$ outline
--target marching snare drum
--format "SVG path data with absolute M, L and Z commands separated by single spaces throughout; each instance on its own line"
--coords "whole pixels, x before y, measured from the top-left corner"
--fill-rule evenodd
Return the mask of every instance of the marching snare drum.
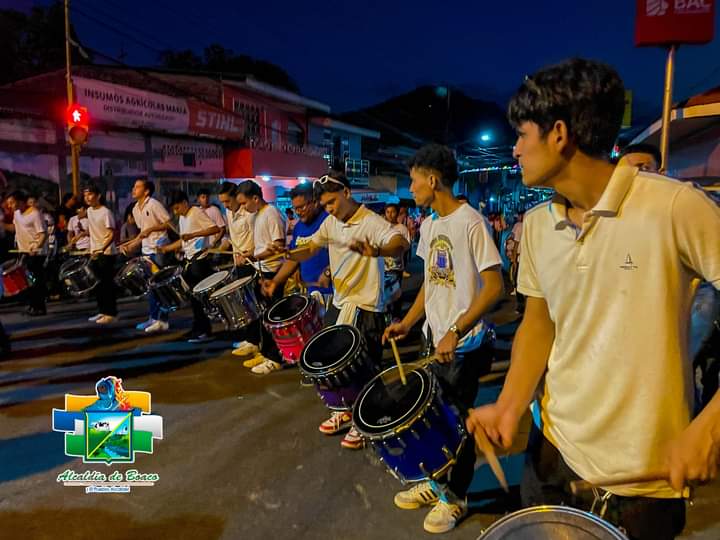
M 23 264 L 21 260 L 8 260 L 1 265 L 3 286 L 4 290 L 4 296 L 9 297 L 17 295 L 32 286 L 34 279 L 32 275 Z
M 308 341 L 301 354 L 299 368 L 304 377 L 313 383 L 319 396 L 330 410 L 350 410 L 365 384 L 377 374 L 379 369 L 368 353 L 366 343 L 360 332 L 354 326 L 342 324 L 326 328 L 317 333 Z
M 322 328 L 322 324 L 317 301 L 313 298 L 298 294 L 293 294 L 281 299 L 270 307 L 265 313 L 263 320 L 265 326 L 272 335 L 275 342 L 285 361 L 289 363 L 297 363 L 304 347 L 311 337 Z
M 221 289 L 236 279 L 231 271 L 223 270 L 214 273 L 196 284 L 192 291 L 193 295 L 201 304 L 206 314 L 211 319 L 224 321 L 223 313 L 218 309 L 217 305 L 210 301 L 211 295 L 216 291 Z
M 218 310 L 225 320 L 227 327 L 231 329 L 241 329 L 260 318 L 261 308 L 256 296 L 257 276 L 248 276 L 234 281 L 217 290 L 210 295 L 210 301 Z
M 374 450 L 393 475 L 404 483 L 438 478 L 454 464 L 466 437 L 463 421 L 454 409 L 449 406 L 443 398 L 436 377 L 427 369 L 418 369 L 407 373 L 407 384 L 403 385 L 399 379 L 389 383 L 383 380 L 385 375 L 397 371 L 397 367 L 391 367 L 375 377 L 363 390 L 356 402 L 353 411 L 353 423 L 358 431 L 370 442 Z
M 554 540 L 558 539 L 577 540 L 629 540 L 622 532 L 602 519 L 593 514 L 570 507 L 549 505 L 530 507 L 514 512 L 502 518 L 494 523 L 479 536 L 478 540 Z
M 115 282 L 117 286 L 126 290 L 133 296 L 143 296 L 149 292 L 149 279 L 160 270 L 157 266 L 149 257 L 141 256 L 132 259 L 125 264 L 118 273 L 115 278 Z
M 67 260 L 60 266 L 59 273 L 60 280 L 66 287 L 69 293 L 75 297 L 81 297 L 88 294 L 95 288 L 98 283 L 98 279 L 91 266 L 91 259 L 84 257 L 75 257 Z
M 182 266 L 173 266 L 161 270 L 151 276 L 149 280 L 149 288 L 152 294 L 154 294 L 159 305 L 166 311 L 174 311 L 186 304 L 190 296 L 190 288 L 187 284 L 182 275 Z

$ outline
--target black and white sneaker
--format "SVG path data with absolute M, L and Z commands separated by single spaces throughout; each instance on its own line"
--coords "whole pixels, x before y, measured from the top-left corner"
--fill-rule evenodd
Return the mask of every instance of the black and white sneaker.
M 394 500 L 395 505 L 402 509 L 416 509 L 422 506 L 435 504 L 438 500 L 438 497 L 431 487 L 430 482 L 426 481 L 417 484 L 407 490 L 399 492 L 395 495 Z

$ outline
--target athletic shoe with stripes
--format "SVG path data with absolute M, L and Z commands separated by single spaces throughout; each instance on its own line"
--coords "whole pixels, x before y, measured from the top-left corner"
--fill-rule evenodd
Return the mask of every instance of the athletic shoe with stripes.
M 430 533 L 444 533 L 453 529 L 456 525 L 467 513 L 467 505 L 463 502 L 459 501 L 456 503 L 447 503 L 439 500 L 426 516 L 424 520 L 424 530 Z
M 428 481 L 424 481 L 416 484 L 408 490 L 402 491 L 397 493 L 394 498 L 394 502 L 396 506 L 402 509 L 416 509 L 426 505 L 431 505 L 437 502 L 438 498 Z

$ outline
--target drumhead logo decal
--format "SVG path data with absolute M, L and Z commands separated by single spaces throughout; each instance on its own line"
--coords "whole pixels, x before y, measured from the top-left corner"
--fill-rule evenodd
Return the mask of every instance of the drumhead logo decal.
M 440 235 L 433 239 L 430 245 L 430 263 L 429 278 L 430 282 L 436 284 L 448 287 L 455 287 L 455 279 L 453 259 L 453 247 L 449 238 L 444 235 Z
M 163 439 L 163 424 L 161 416 L 151 414 L 151 396 L 149 392 L 123 390 L 121 378 L 110 376 L 99 380 L 95 386 L 96 396 L 65 394 L 65 409 L 52 409 L 52 430 L 65 433 L 65 455 L 72 457 L 83 457 L 83 463 L 94 463 L 101 462 L 107 465 L 120 462 L 132 464 L 135 460 L 135 453 L 153 453 L 153 439 Z

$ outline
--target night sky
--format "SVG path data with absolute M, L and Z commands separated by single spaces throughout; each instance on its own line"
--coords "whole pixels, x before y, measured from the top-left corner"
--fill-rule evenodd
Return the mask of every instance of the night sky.
M 158 49 L 191 48 L 199 52 L 214 41 L 237 52 L 274 62 L 284 68 L 297 82 L 303 94 L 329 104 L 337 112 L 368 106 L 423 84 L 452 84 L 475 97 L 499 102 L 503 107 L 523 76 L 547 64 L 575 55 L 601 59 L 616 67 L 635 96 L 636 113 L 651 118 L 660 112 L 665 52 L 655 48 L 635 48 L 633 44 L 635 0 L 484 0 L 443 2 L 418 0 L 400 2 L 371 0 L 363 2 L 328 1 L 116 0 L 71 0 L 77 8 L 102 18 L 105 11 L 128 26 L 109 20 L 113 26 L 147 44 L 151 49 L 96 25 L 77 13 L 71 16 L 83 43 L 114 57 L 124 50 L 126 64 L 155 65 Z M 720 84 L 720 38 L 707 46 L 681 48 L 677 56 L 676 98 L 686 97 Z M 8 0 L 15 4 L 33 5 L 33 0 Z

